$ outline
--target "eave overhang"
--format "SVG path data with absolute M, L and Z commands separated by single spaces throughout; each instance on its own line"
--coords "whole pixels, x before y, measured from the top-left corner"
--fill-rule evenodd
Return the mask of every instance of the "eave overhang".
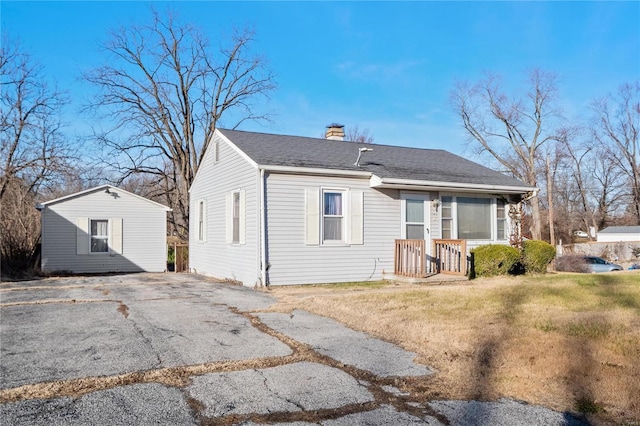
M 372 177 L 372 173 L 364 171 L 320 168 L 306 167 L 272 165 L 258 165 L 258 168 L 270 172 L 290 174 L 313 175 L 336 176 L 341 176 L 363 178 L 367 179 Z
M 525 194 L 533 192 L 537 190 L 537 188 L 526 186 L 494 185 L 469 183 L 434 181 L 414 180 L 391 178 L 382 178 L 373 174 L 370 179 L 370 187 L 380 189 L 396 189 L 422 191 L 444 191 L 470 193 L 505 194 Z

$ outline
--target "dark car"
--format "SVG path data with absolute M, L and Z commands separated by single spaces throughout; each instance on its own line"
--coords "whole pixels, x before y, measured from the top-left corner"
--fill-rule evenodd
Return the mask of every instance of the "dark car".
M 609 262 L 603 258 L 592 256 L 584 256 L 583 258 L 588 267 L 592 273 L 602 272 L 621 271 L 623 270 L 622 266 Z

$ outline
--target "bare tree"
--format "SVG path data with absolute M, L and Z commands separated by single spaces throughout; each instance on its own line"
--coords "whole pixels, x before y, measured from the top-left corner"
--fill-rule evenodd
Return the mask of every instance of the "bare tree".
M 7 35 L 3 35 L 3 42 L 0 51 L 0 70 L 2 93 L 0 97 L 0 130 L 1 134 L 0 149 L 1 168 L 0 185 L 0 202 L 5 195 L 11 180 L 20 178 L 30 192 L 36 192 L 40 184 L 55 179 L 55 175 L 69 170 L 70 151 L 62 136 L 61 130 L 63 125 L 58 114 L 61 107 L 66 104 L 65 94 L 48 86 L 42 74 L 42 70 L 27 53 L 21 53 L 19 43 L 11 41 Z
M 537 187 L 540 170 L 538 164 L 540 148 L 551 141 L 561 140 L 563 131 L 559 126 L 561 117 L 560 113 L 554 106 L 557 89 L 557 78 L 555 74 L 536 69 L 529 73 L 528 88 L 524 96 L 508 97 L 504 90 L 502 80 L 498 76 L 490 75 L 475 84 L 458 83 L 451 94 L 451 99 L 465 129 L 473 140 L 479 144 L 479 151 L 489 153 L 503 167 L 513 175 L 531 186 Z M 532 234 L 535 239 L 541 239 L 541 221 L 539 199 L 537 195 L 531 199 L 532 224 Z
M 608 160 L 612 162 L 619 171 L 623 173 L 626 177 L 629 190 L 627 194 L 630 201 L 630 207 L 635 223 L 640 225 L 640 140 L 639 136 L 640 128 L 640 82 L 622 85 L 616 93 L 593 102 L 592 107 L 596 116 L 592 126 L 593 136 L 607 154 Z
M 347 128 L 345 132 L 345 140 L 354 142 L 371 144 L 375 143 L 374 137 L 369 133 L 369 129 L 360 130 L 358 125 Z
M 564 140 L 559 145 L 565 157 L 564 171 L 568 178 L 565 182 L 565 196 L 573 206 L 572 214 L 580 218 L 581 228 L 587 230 L 593 226 L 596 230 L 601 229 L 610 223 L 611 216 L 616 214 L 616 207 L 623 199 L 624 180 L 620 171 L 609 157 L 609 153 L 593 143 L 585 143 L 581 145 L 573 145 Z
M 41 67 L 27 54 L 21 51 L 19 43 L 9 39 L 8 35 L 4 34 L 0 52 L 0 84 L 2 89 L 0 99 L 0 245 L 4 272 L 8 269 L 15 273 L 25 268 L 30 260 L 39 239 L 39 216 L 35 209 L 35 202 L 41 186 L 57 182 L 62 177 L 72 172 L 72 156 L 61 132 L 63 126 L 59 116 L 60 108 L 67 102 L 64 94 L 46 83 Z
M 193 180 L 215 128 L 225 119 L 226 126 L 236 128 L 245 121 L 269 119 L 266 115 L 257 112 L 256 104 L 275 88 L 274 78 L 262 57 L 250 55 L 249 51 L 254 35 L 250 29 L 234 33 L 228 46 L 215 51 L 197 28 L 181 22 L 168 13 L 164 16 L 153 10 L 150 24 L 122 28 L 112 33 L 104 48 L 106 55 L 104 65 L 85 73 L 84 78 L 99 88 L 100 92 L 88 107 L 107 116 L 111 124 L 107 131 L 97 132 L 98 139 L 107 149 L 107 161 L 121 172 L 123 180 L 133 174 L 148 174 L 157 176 L 158 190 L 173 209 L 172 223 L 184 239 L 187 235 L 189 211 L 188 202 L 188 189 Z

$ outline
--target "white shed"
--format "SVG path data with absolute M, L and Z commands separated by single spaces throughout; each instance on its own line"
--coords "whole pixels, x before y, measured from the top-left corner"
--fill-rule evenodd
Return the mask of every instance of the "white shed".
M 172 209 L 163 205 L 110 185 L 104 185 L 69 195 L 40 204 L 38 208 L 41 212 L 42 234 L 41 269 L 45 271 L 69 271 L 75 273 L 139 272 L 162 272 L 166 270 L 166 213 Z
M 597 233 L 597 242 L 611 242 L 634 241 L 640 241 L 640 226 L 613 226 L 605 228 Z

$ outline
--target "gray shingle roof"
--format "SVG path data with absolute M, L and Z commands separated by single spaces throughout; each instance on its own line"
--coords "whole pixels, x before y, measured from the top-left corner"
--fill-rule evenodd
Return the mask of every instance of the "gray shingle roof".
M 601 233 L 623 233 L 636 234 L 640 234 L 640 226 L 610 226 L 598 232 Z
M 223 129 L 217 129 L 260 166 L 288 166 L 353 171 L 366 171 L 382 178 L 505 186 L 530 187 L 521 181 L 498 172 L 444 150 L 414 148 L 373 144 L 369 144 L 304 137 L 279 135 Z M 374 151 L 363 153 L 359 167 L 354 165 L 360 147 L 370 148 Z

